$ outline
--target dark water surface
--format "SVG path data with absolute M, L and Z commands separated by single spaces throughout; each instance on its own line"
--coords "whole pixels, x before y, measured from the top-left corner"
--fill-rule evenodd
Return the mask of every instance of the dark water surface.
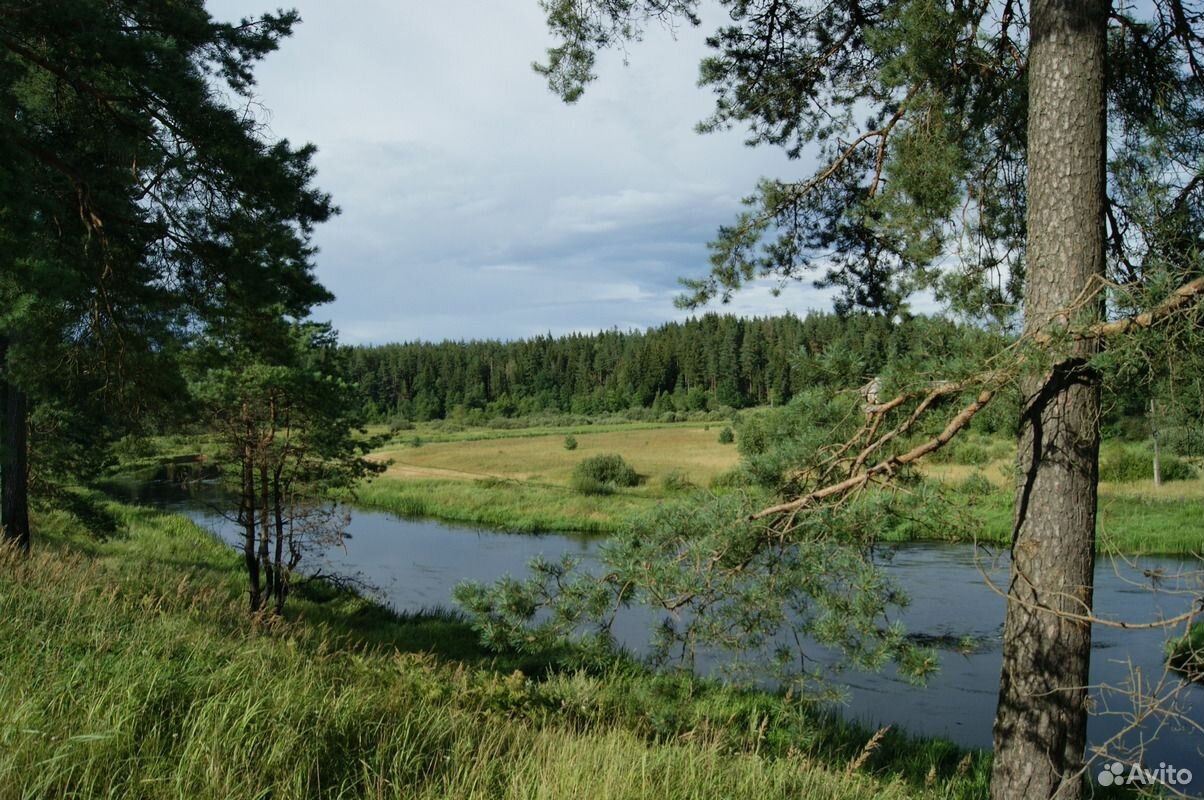
M 970 545 L 918 543 L 892 546 L 881 553 L 888 571 L 912 599 L 900 617 L 908 631 L 940 644 L 941 669 L 924 688 L 915 687 L 887 672 L 876 674 L 849 672 L 842 676 L 849 688 L 844 714 L 876 726 L 890 723 L 913 733 L 945 737 L 967 746 L 989 748 L 999 680 L 1004 601 L 983 576 L 1005 588 L 1008 566 L 1006 554 L 988 552 Z M 591 559 L 603 539 L 575 534 L 522 535 L 495 532 L 356 509 L 345 547 L 326 552 L 321 569 L 359 575 L 382 590 L 384 600 L 400 611 L 453 606 L 451 591 L 460 580 L 490 581 L 504 575 L 524 576 L 527 562 L 539 554 L 553 559 L 568 553 Z M 1133 704 L 1120 692 L 1137 676 L 1146 688 L 1163 683 L 1161 694 L 1178 692 L 1182 714 L 1204 728 L 1204 686 L 1187 684 L 1164 671 L 1163 646 L 1168 633 L 1160 629 L 1125 630 L 1095 625 L 1091 678 L 1095 710 L 1088 729 L 1092 744 L 1102 744 L 1125 726 Z M 1143 557 L 1131 563 L 1122 559 L 1101 559 L 1096 571 L 1095 606 L 1099 617 L 1142 622 L 1183 614 L 1204 591 L 1197 561 L 1172 557 Z M 1204 733 L 1165 719 L 1161 727 L 1149 722 L 1127 742 L 1149 739 L 1143 761 L 1152 770 L 1164 763 L 1192 770 L 1196 777 L 1188 791 L 1204 794 Z M 158 506 L 185 513 L 231 543 L 238 541 L 235 526 L 221 516 L 211 495 L 182 495 L 177 491 L 142 497 Z M 643 649 L 651 615 L 635 609 L 615 627 L 619 639 L 638 653 Z M 696 666 L 704 672 L 716 667 L 713 657 L 701 657 Z

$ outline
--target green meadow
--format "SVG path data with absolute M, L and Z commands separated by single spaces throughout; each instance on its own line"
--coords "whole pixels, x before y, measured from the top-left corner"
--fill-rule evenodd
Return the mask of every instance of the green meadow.
M 724 423 L 632 423 L 493 431 L 482 428 L 445 432 L 438 425 L 400 432 L 373 457 L 390 462 L 386 472 L 360 491 L 360 503 L 393 512 L 530 532 L 565 530 L 603 533 L 615 531 L 631 515 L 696 488 L 724 491 L 740 463 L 736 445 L 718 443 Z M 949 500 L 949 515 L 958 515 L 959 525 L 941 525 L 941 520 L 904 531 L 884 531 L 886 540 L 936 539 L 1004 544 L 1010 540 L 1015 445 L 1002 440 L 977 436 L 921 471 L 926 481 L 940 487 Z M 1105 552 L 1191 554 L 1204 550 L 1204 480 L 1197 469 L 1195 477 L 1154 486 L 1151 480 L 1103 481 L 1100 485 L 1098 547 Z M 570 487 L 573 468 L 588 457 L 604 453 L 618 453 L 640 473 L 640 485 L 605 496 L 584 495 Z M 1110 458 L 1122 445 L 1106 442 L 1103 457 Z M 576 449 L 565 449 L 566 436 L 577 440 Z M 760 489 L 741 488 L 755 495 Z

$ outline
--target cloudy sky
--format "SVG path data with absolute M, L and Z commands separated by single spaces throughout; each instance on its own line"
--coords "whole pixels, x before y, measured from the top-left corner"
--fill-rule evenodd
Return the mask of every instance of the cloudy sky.
M 692 128 L 711 109 L 709 93 L 695 85 L 704 36 L 722 21 L 715 13 L 704 16 L 702 29 L 654 30 L 626 53 L 609 53 L 599 63 L 600 78 L 576 105 L 564 105 L 529 67 L 550 43 L 537 0 L 292 0 L 304 23 L 259 69 L 258 93 L 275 136 L 318 145 L 318 185 L 332 194 L 344 213 L 317 232 L 319 277 L 339 298 L 315 316 L 333 321 L 347 343 L 482 338 L 516 338 L 542 333 L 644 327 L 685 316 L 672 305 L 678 278 L 705 274 L 708 242 L 719 225 L 731 220 L 760 175 L 802 175 L 806 165 L 791 164 L 776 150 L 743 147 L 741 131 L 700 136 Z M 774 299 L 765 288 L 747 290 L 725 309 L 746 315 L 828 308 L 827 296 L 801 284 Z M 261 10 L 254 0 L 208 0 L 209 10 L 218 19 L 234 20 Z

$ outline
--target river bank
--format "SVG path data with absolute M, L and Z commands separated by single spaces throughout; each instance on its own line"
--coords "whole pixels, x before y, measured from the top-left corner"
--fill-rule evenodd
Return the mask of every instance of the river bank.
M 892 731 L 882 736 L 817 715 L 799 702 L 758 692 L 739 692 L 685 676 L 652 676 L 631 665 L 588 668 L 563 655 L 539 661 L 483 652 L 465 624 L 446 614 L 398 616 L 362 598 L 314 585 L 297 594 L 284 619 L 247 619 L 239 557 L 187 519 L 146 509 L 113 506 L 120 532 L 98 541 L 59 514 L 39 518 L 36 550 L 28 561 L 5 555 L 0 582 L 0 730 L 7 731 L 0 755 L 0 797 L 61 796 L 220 797 L 243 796 L 458 797 L 984 797 L 988 758 L 945 742 L 909 739 Z
M 439 427 L 401 432 L 374 456 L 390 463 L 385 473 L 359 491 L 358 504 L 399 514 L 527 532 L 566 531 L 613 533 L 633 517 L 661 503 L 682 499 L 694 490 L 725 491 L 735 488 L 770 505 L 773 498 L 762 489 L 741 484 L 738 448 L 718 441 L 723 425 L 702 423 L 659 425 L 642 423 L 625 426 L 546 428 L 515 431 L 477 429 L 448 432 Z M 1151 481 L 1102 482 L 1100 486 L 1098 542 L 1101 553 L 1186 555 L 1201 552 L 1204 523 L 1204 477 L 1153 485 Z M 991 448 L 1001 454 L 973 465 L 947 461 L 922 467 L 922 476 L 949 501 L 943 512 L 921 524 L 881 532 L 885 541 L 959 541 L 1006 545 L 1011 539 L 1013 445 L 999 440 Z M 603 453 L 620 453 L 641 475 L 640 485 L 601 497 L 584 495 L 570 488 L 572 468 L 585 458 Z M 570 436 L 575 444 L 570 450 L 564 443 Z

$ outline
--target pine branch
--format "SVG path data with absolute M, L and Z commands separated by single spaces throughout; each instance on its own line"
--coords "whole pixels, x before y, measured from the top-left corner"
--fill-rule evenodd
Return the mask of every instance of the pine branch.
M 876 478 L 887 476 L 943 447 L 968 425 L 975 415 L 988 405 L 1002 387 L 1019 375 L 1030 357 L 1018 347 L 1028 342 L 1044 345 L 1053 341 L 1054 334 L 1041 331 L 1024 336 L 1004 352 L 1015 352 L 1015 357 L 1007 367 L 983 373 L 965 380 L 938 385 L 927 392 L 917 407 L 904 422 L 864 447 L 855 460 L 845 479 L 824 486 L 795 499 L 766 508 L 751 515 L 748 519 L 757 520 L 770 516 L 797 512 L 825 500 L 841 497 L 864 488 Z M 1077 341 L 1106 339 L 1155 326 L 1196 303 L 1204 294 L 1204 276 L 1181 285 L 1156 307 L 1130 318 L 1094 324 L 1067 332 L 1070 338 Z M 911 431 L 940 398 L 965 391 L 974 387 L 983 387 L 975 400 L 961 409 L 939 433 L 901 454 L 885 457 L 866 469 L 865 463 L 892 441 Z M 902 394 L 885 403 L 865 406 L 865 410 L 873 419 L 852 439 L 836 450 L 838 457 L 848 452 L 867 431 L 875 431 L 884 415 L 921 395 L 914 392 Z M 1068 318 L 1073 308 L 1059 314 L 1055 318 Z M 1091 301 L 1093 295 L 1083 298 L 1079 306 Z

